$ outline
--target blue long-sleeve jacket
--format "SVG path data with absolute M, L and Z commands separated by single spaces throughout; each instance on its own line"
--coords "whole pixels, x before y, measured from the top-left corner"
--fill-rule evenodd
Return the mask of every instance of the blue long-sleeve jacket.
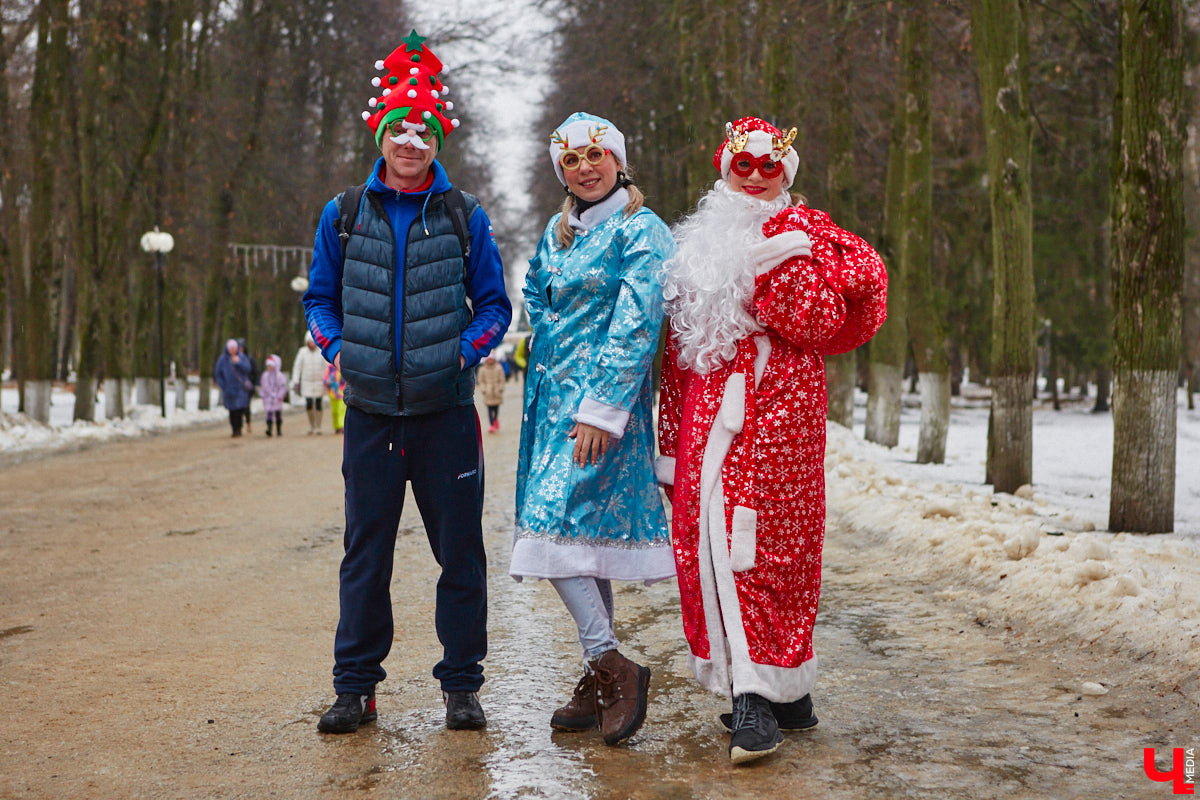
M 472 244 L 466 272 L 466 289 L 473 311 L 473 319 L 461 336 L 461 352 L 467 369 L 473 367 L 499 343 L 511 320 L 511 305 L 505 290 L 502 263 L 488 217 L 481 206 L 468 222 Z M 318 224 L 309 276 L 310 285 L 303 298 L 309 329 L 326 359 L 332 363 L 341 348 L 342 326 L 342 250 L 336 227 L 339 214 L 337 203 L 331 200 L 324 208 Z M 414 220 L 422 214 L 430 197 L 451 188 L 451 183 L 443 167 L 435 160 L 432 165 L 433 181 L 427 189 L 410 192 L 393 190 L 381 181 L 385 160 L 379 158 L 367 183 L 367 191 L 379 194 L 395 235 L 397 285 L 403 285 L 402 276 L 405 260 L 406 232 Z M 397 292 L 394 301 L 394 362 L 399 364 L 402 338 L 403 293 Z

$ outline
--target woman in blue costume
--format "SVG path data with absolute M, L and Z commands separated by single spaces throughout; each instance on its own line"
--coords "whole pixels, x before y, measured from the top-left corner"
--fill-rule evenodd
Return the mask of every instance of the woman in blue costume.
M 653 470 L 652 367 L 662 321 L 661 264 L 675 252 L 670 229 L 644 205 L 641 192 L 627 179 L 624 135 L 607 119 L 575 112 L 552 133 L 549 150 L 555 170 L 568 195 L 561 213 L 550 219 L 530 265 L 523 293 L 532 328 L 516 491 L 516 522 L 510 575 L 550 579 L 576 623 L 584 653 L 584 673 L 568 703 L 554 712 L 550 724 L 558 730 L 585 731 L 598 727 L 607 743 L 613 746 L 633 735 L 644 721 L 650 670 L 620 655 L 614 631 L 611 580 L 657 581 L 676 575 L 660 493 Z

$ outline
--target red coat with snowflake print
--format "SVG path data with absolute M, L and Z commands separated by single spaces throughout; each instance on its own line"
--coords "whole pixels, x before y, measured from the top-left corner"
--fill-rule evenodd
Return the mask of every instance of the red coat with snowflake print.
M 834 225 L 826 213 L 799 206 L 780 212 L 762 227 L 768 239 L 754 249 L 757 274 L 751 309 L 764 331 L 740 340 L 733 360 L 703 375 L 679 366 L 676 342 L 669 341 L 664 362 L 660 403 L 660 476 L 671 495 L 673 539 L 685 631 L 697 679 L 715 692 L 758 693 L 776 702 L 790 702 L 808 693 L 815 671 L 811 636 L 818 605 L 825 512 L 824 471 L 826 400 L 823 355 L 847 352 L 871 339 L 885 319 L 887 274 L 879 255 L 860 238 Z

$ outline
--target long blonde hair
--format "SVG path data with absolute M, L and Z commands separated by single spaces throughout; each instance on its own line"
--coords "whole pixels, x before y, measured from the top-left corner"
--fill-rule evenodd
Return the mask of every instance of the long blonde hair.
M 559 249 L 566 249 L 571 246 L 576 235 L 569 223 L 569 217 L 576 205 L 576 197 L 569 192 L 561 207 L 561 214 L 555 229 L 555 239 Z M 626 218 L 637 212 L 644 205 L 644 195 L 636 186 L 631 183 L 625 187 L 629 194 L 630 198 L 623 210 L 623 214 Z M 631 171 L 627 164 L 619 169 L 629 179 Z

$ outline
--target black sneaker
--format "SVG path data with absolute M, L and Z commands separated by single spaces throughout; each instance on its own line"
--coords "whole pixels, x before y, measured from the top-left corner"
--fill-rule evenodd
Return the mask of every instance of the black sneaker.
M 756 694 L 745 694 L 734 697 L 732 719 L 733 731 L 730 744 L 730 759 L 735 764 L 745 763 L 765 756 L 775 751 L 783 740 L 769 703 L 766 699 Z
M 373 692 L 366 695 L 351 693 L 339 693 L 335 702 L 321 717 L 317 727 L 319 731 L 326 733 L 342 734 L 356 731 L 360 724 L 377 720 L 375 696 Z
M 446 708 L 446 728 L 453 730 L 477 730 L 486 726 L 486 718 L 478 700 L 476 692 L 464 691 L 443 692 L 444 701 Z
M 813 706 L 810 695 L 806 695 L 800 699 L 789 703 L 769 703 L 771 710 L 775 717 L 780 731 L 791 732 L 806 730 L 816 726 L 819 720 L 813 712 Z M 719 717 L 721 723 L 727 731 L 732 731 L 732 713 L 723 713 Z

